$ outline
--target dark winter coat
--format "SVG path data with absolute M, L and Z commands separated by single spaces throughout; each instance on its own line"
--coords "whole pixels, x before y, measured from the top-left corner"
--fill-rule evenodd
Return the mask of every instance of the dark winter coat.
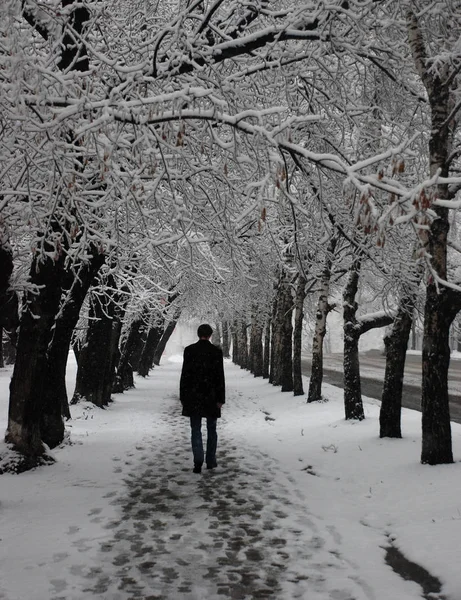
M 199 341 L 185 348 L 180 384 L 180 398 L 182 405 L 182 415 L 187 417 L 194 416 L 217 418 L 221 417 L 221 411 L 217 404 L 225 404 L 225 385 L 222 350 L 207 340 L 201 339 Z

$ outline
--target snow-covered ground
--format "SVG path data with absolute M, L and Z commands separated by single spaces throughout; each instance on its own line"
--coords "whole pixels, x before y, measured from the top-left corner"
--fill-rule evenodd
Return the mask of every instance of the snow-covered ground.
M 178 327 L 159 368 L 155 368 L 147 379 L 137 378 L 136 389 L 115 397 L 109 409 L 99 410 L 86 403 L 72 409 L 73 420 L 68 423 L 72 444 L 53 450 L 57 463 L 16 476 L 0 476 L 0 598 L 4 600 L 126 600 L 130 599 L 213 600 L 220 598 L 273 598 L 277 600 L 418 600 L 423 594 L 420 584 L 400 578 L 385 562 L 386 548 L 392 544 L 442 582 L 444 599 L 461 600 L 461 425 L 452 424 L 455 464 L 433 467 L 420 465 L 420 413 L 403 409 L 403 440 L 378 439 L 378 401 L 365 398 L 366 419 L 362 422 L 344 422 L 341 390 L 325 384 L 327 402 L 307 405 L 303 396 L 294 398 L 226 361 L 227 401 L 219 426 L 218 470 L 193 475 L 187 419 L 181 418 L 177 396 L 183 346 L 195 340 L 192 331 Z M 0 370 L 0 428 L 6 428 L 8 391 L 11 369 Z M 76 365 L 70 364 L 68 384 L 72 391 Z

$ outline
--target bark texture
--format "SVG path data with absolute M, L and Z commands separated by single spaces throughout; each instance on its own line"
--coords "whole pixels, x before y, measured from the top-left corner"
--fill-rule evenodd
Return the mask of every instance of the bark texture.
M 255 377 L 261 377 L 263 373 L 263 345 L 262 341 L 263 327 L 261 321 L 261 317 L 260 310 L 255 306 L 252 316 L 250 339 L 250 371 L 253 373 Z
M 279 299 L 279 293 L 277 288 L 277 290 L 272 303 L 272 310 L 270 322 L 271 322 L 270 331 L 270 344 L 266 345 L 270 347 L 269 368 L 269 383 L 275 385 L 279 385 L 280 377 L 280 365 L 278 359 L 280 355 L 279 346 L 280 348 L 280 342 L 279 340 L 280 336 L 278 326 L 277 316 Z
M 0 245 L 0 308 L 3 312 L 3 305 L 6 299 L 6 293 L 9 285 L 9 281 L 11 274 L 13 270 L 13 257 L 11 249 L 6 245 Z
M 332 237 L 329 244 L 324 266 L 321 277 L 319 297 L 318 296 L 315 326 L 312 347 L 312 353 L 311 374 L 310 378 L 307 402 L 313 402 L 322 400 L 323 366 L 323 346 L 326 333 L 326 326 L 328 314 L 334 307 L 328 303 L 330 288 L 331 272 L 333 256 L 338 240 L 336 237 Z
M 141 339 L 144 326 L 144 320 L 142 316 L 133 320 L 128 327 L 128 331 L 124 340 L 121 348 L 112 391 L 114 393 L 121 393 L 126 390 L 130 389 L 134 387 L 134 379 L 132 359 L 137 347 L 143 346 Z
M 296 286 L 295 303 L 294 328 L 293 331 L 293 391 L 295 396 L 303 395 L 304 393 L 301 362 L 302 348 L 302 336 L 304 313 L 304 303 L 306 296 L 306 279 L 300 272 Z
M 104 263 L 104 256 L 93 249 L 91 260 L 79 267 L 76 278 L 72 273 L 66 272 L 66 278 L 70 278 L 70 288 L 56 318 L 53 335 L 47 351 L 47 372 L 44 384 L 44 400 L 42 409 L 40 426 L 42 439 L 51 449 L 63 442 L 64 428 L 62 417 L 67 419 L 71 418 L 67 394 L 65 377 L 67 366 L 67 360 L 73 331 L 78 320 L 81 308 L 88 291 L 97 273 Z
M 120 332 L 120 323 L 117 316 L 114 298 L 110 292 L 97 294 L 93 291 L 90 303 L 89 324 L 86 340 L 81 349 L 80 353 L 75 392 L 72 399 L 71 404 L 75 404 L 83 398 L 99 407 L 103 407 L 109 404 L 111 400 L 111 394 L 115 371 L 118 343 Z M 109 286 L 114 289 L 116 285 Z
M 264 379 L 269 379 L 270 367 L 270 351 L 271 329 L 271 318 L 267 316 L 264 331 L 264 339 L 263 362 L 263 371 L 262 375 Z
M 242 368 L 244 369 L 248 369 L 249 363 L 249 356 L 248 341 L 246 320 L 243 316 L 235 320 L 233 337 L 235 348 L 235 358 L 234 362 Z
M 293 315 L 293 306 L 291 294 L 291 290 L 289 288 L 286 293 L 286 303 L 287 309 L 284 316 L 282 335 L 282 359 L 281 388 L 281 392 L 290 392 L 294 390 L 293 375 L 293 325 L 292 321 Z
M 282 387 L 282 391 L 293 391 L 293 355 L 292 338 L 293 328 L 292 324 L 293 308 L 293 302 L 290 283 L 284 273 L 280 278 L 277 290 L 277 295 L 275 305 L 275 315 L 273 321 L 272 351 L 271 362 L 271 384 Z
M 164 318 L 159 314 L 155 314 L 152 324 L 148 332 L 146 341 L 141 354 L 137 370 L 138 374 L 143 377 L 147 377 L 154 364 L 155 351 L 164 331 Z
M 15 346 L 12 353 L 10 348 L 5 343 L 5 349 L 3 342 L 4 331 L 7 339 L 14 342 L 19 319 L 18 316 L 18 299 L 16 293 L 8 290 L 10 277 L 13 271 L 13 255 L 9 246 L 5 241 L 2 245 L 1 240 L 7 236 L 2 235 L 0 229 L 0 350 L 0 367 L 4 367 L 5 364 L 13 364 L 15 355 Z
M 353 261 L 343 296 L 344 332 L 344 393 L 345 419 L 363 420 L 365 418 L 361 393 L 361 388 L 359 354 L 359 337 L 371 329 L 383 327 L 392 323 L 394 316 L 382 312 L 371 317 L 358 319 L 356 315 L 358 307 L 356 300 L 361 266 L 361 258 L 359 257 Z
M 138 372 L 140 362 L 143 350 L 145 345 L 147 341 L 148 329 L 149 329 L 147 323 L 146 325 L 147 317 L 145 321 L 141 322 L 139 331 L 139 335 L 135 338 L 134 343 L 134 347 L 130 359 L 130 364 L 133 372 Z
M 17 341 L 19 326 L 19 301 L 18 296 L 15 292 L 7 291 L 0 303 L 0 334 L 2 346 L 2 354 L 3 362 L 2 366 L 14 364 L 16 355 Z
M 365 418 L 361 394 L 361 388 L 358 345 L 360 337 L 356 315 L 358 307 L 355 299 L 357 294 L 361 261 L 357 259 L 355 259 L 351 268 L 343 296 L 344 338 L 344 393 L 345 415 L 346 420 L 351 419 L 362 420 Z
M 386 354 L 386 363 L 380 412 L 380 437 L 401 438 L 401 412 L 404 371 L 407 347 L 412 325 L 415 300 L 415 294 L 405 294 L 400 301 L 400 305 L 391 330 L 384 338 Z
M 422 361 L 422 444 L 421 463 L 430 465 L 452 463 L 453 459 L 448 389 L 448 371 L 450 360 L 449 333 L 450 326 L 460 307 L 460 300 L 457 294 L 453 294 L 447 289 L 440 291 L 430 289 L 436 286 L 429 283 L 426 296 Z
M 227 321 L 223 321 L 222 326 L 222 344 L 223 358 L 230 358 L 230 342 L 229 329 L 229 325 Z
M 233 363 L 238 365 L 239 364 L 238 333 L 238 325 L 237 320 L 234 320 L 234 321 L 232 325 L 232 333 L 231 331 L 232 339 L 232 361 Z
M 40 427 L 42 410 L 44 402 L 44 393 L 47 370 L 47 351 L 51 340 L 55 316 L 60 305 L 64 257 L 61 253 L 54 259 L 47 257 L 42 260 L 38 256 L 33 260 L 30 275 L 31 282 L 39 286 L 40 292 L 36 294 L 26 293 L 24 297 L 24 309 L 21 316 L 21 321 L 15 365 L 10 386 L 10 398 L 6 441 L 13 444 L 14 448 L 24 455 L 30 457 L 39 457 L 45 453 L 45 448 L 42 442 Z

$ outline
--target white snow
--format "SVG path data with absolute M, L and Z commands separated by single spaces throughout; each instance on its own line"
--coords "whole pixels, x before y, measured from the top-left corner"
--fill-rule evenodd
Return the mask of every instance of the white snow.
M 194 340 L 193 333 L 177 327 L 162 363 L 147 379 L 137 378 L 136 389 L 114 396 L 114 402 L 104 411 L 85 404 L 72 408 L 73 420 L 68 423 L 72 444 L 53 450 L 57 463 L 19 475 L 0 475 L 0 600 L 119 600 L 157 598 L 197 600 L 224 598 L 261 598 L 319 600 L 421 600 L 423 590 L 417 583 L 404 580 L 385 563 L 385 549 L 391 543 L 442 581 L 444 596 L 450 600 L 461 599 L 461 425 L 452 423 L 455 464 L 433 467 L 420 465 L 420 413 L 403 409 L 403 440 L 378 439 L 378 400 L 365 399 L 366 419 L 361 423 L 344 421 L 342 391 L 326 384 L 324 390 L 329 402 L 307 405 L 305 396 L 294 397 L 226 361 L 227 400 L 218 429 L 218 470 L 193 475 L 187 419 L 181 417 L 177 395 L 183 347 Z M 252 595 L 251 581 L 243 586 L 246 569 L 252 569 L 253 576 L 270 587 L 270 573 L 277 568 L 275 595 Z M 10 368 L 0 370 L 0 427 L 6 428 Z M 68 384 L 72 392 L 76 365 L 70 364 Z M 155 495 L 170 494 L 163 505 Z

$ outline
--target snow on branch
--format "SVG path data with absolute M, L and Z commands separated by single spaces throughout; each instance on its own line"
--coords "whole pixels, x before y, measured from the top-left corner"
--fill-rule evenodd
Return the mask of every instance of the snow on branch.
M 391 324 L 393 321 L 397 312 L 395 309 L 390 311 L 380 311 L 361 316 L 357 318 L 357 326 L 360 330 L 361 335 L 373 329 L 380 328 Z
M 54 33 L 56 29 L 56 24 L 51 15 L 48 14 L 43 7 L 38 5 L 34 0 L 22 0 L 22 14 L 24 18 L 37 32 L 44 40 L 48 40 Z

